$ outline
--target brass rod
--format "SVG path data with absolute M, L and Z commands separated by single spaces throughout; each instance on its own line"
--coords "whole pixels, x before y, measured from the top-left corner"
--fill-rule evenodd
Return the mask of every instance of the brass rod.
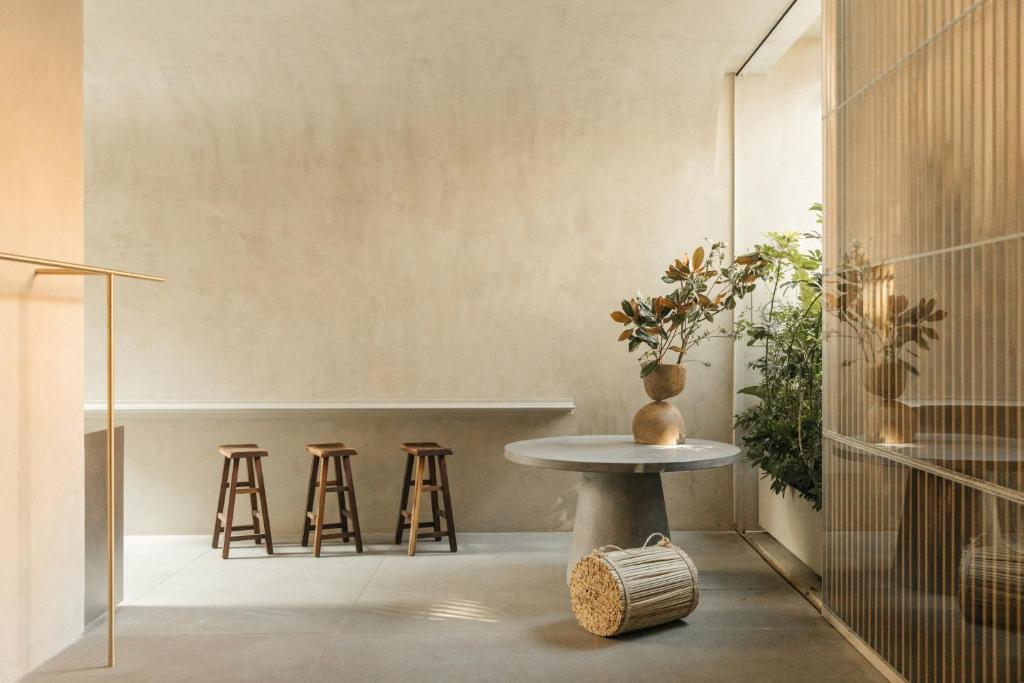
M 107 485 L 106 490 L 107 506 L 106 532 L 107 539 L 108 591 L 108 619 L 107 666 L 112 668 L 115 664 L 115 593 L 116 575 L 115 502 L 116 476 L 114 450 L 114 390 L 113 285 L 114 277 L 121 277 L 158 282 L 165 282 L 161 277 L 103 268 L 73 263 L 0 252 L 0 260 L 45 266 L 36 270 L 36 274 L 51 275 L 104 275 L 106 279 L 106 306 L 107 310 L 106 329 L 107 411 L 106 451 Z
M 62 268 L 37 268 L 34 272 L 38 275 L 72 275 L 79 276 L 102 275 L 106 275 L 106 273 L 95 273 L 90 271 L 86 271 Z
M 109 272 L 106 276 L 106 301 L 107 311 L 106 344 L 107 396 L 107 439 L 106 443 L 107 477 L 107 551 L 108 573 L 108 629 L 107 666 L 113 668 L 115 663 L 115 557 L 116 553 L 115 524 L 115 480 L 116 474 L 114 452 L 114 408 L 113 321 L 113 286 L 114 274 Z
M 49 267 L 63 271 L 76 271 L 76 274 L 100 274 L 144 280 L 163 282 L 164 278 L 156 276 L 80 264 L 69 262 L 25 256 L 10 253 L 0 252 L 0 260 L 10 261 Z M 65 272 L 56 273 L 52 272 L 44 272 L 43 274 L 73 274 Z

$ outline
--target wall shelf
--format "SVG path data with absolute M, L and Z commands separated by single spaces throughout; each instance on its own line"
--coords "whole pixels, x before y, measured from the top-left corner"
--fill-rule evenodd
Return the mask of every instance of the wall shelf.
M 114 407 L 119 414 L 151 414 L 224 413 L 281 413 L 367 411 L 472 411 L 573 413 L 576 407 L 572 398 L 556 398 L 552 399 L 444 399 L 401 400 L 381 399 L 359 400 L 222 402 L 162 401 L 135 401 L 117 402 Z M 105 411 L 105 404 L 100 402 L 86 402 L 84 408 L 87 413 Z

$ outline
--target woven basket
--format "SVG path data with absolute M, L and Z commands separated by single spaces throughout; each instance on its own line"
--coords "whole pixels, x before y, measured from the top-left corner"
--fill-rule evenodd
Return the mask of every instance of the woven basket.
M 963 551 L 961 558 L 959 599 L 962 613 L 966 620 L 986 626 L 995 626 L 1000 628 L 1015 629 L 1020 628 L 1020 611 L 1024 602 L 1022 591 L 1024 584 L 1024 553 L 1008 547 L 988 547 L 973 545 Z
M 624 550 L 613 546 L 605 546 L 578 561 L 571 572 L 570 590 L 573 612 L 581 627 L 594 634 L 607 637 L 654 626 L 683 618 L 697 607 L 699 595 L 699 579 L 697 569 L 688 555 L 660 534 L 654 534 L 642 548 Z M 654 546 L 647 545 L 657 535 L 662 539 Z

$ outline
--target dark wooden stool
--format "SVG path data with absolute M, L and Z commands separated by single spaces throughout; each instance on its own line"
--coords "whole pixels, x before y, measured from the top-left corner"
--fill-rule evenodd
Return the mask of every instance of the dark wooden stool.
M 305 449 L 313 456 L 310 472 L 301 546 L 308 546 L 310 532 L 314 531 L 314 556 L 320 557 L 323 539 L 341 539 L 345 544 L 354 539 L 357 553 L 361 553 L 363 549 L 350 457 L 358 453 L 341 443 L 309 444 Z M 337 493 L 340 521 L 336 523 L 324 523 L 326 496 L 329 492 Z M 334 463 L 335 480 L 328 480 L 329 464 Z M 339 529 L 338 533 L 324 535 L 324 529 Z M 316 497 L 316 510 L 314 511 L 314 494 L 318 488 L 320 493 Z M 348 507 L 345 503 L 346 492 L 348 496 Z
M 408 551 L 409 556 L 415 555 L 418 538 L 431 538 L 439 542 L 444 535 L 448 537 L 451 552 L 457 552 L 456 532 L 452 511 L 445 457 L 454 453 L 449 449 L 432 442 L 409 442 L 401 444 L 401 450 L 408 453 L 394 544 L 402 544 L 404 529 L 410 529 Z M 424 492 L 430 492 L 432 515 L 432 521 L 420 522 L 420 511 L 421 497 Z M 418 532 L 421 527 L 430 527 L 431 531 L 424 533 Z M 439 505 L 439 492 L 443 498 L 443 511 Z M 445 519 L 445 532 L 441 531 L 441 518 Z M 411 507 L 409 501 L 410 487 L 413 492 Z M 429 478 L 424 478 L 425 470 L 429 470 Z
M 224 460 L 212 546 L 217 549 L 221 531 L 225 532 L 222 557 L 228 559 L 231 541 L 253 540 L 259 545 L 265 538 L 267 554 L 273 554 L 272 538 L 261 459 L 268 456 L 268 452 L 253 444 L 226 444 L 218 447 L 220 454 L 224 456 Z M 252 521 L 250 525 L 233 525 L 236 496 L 239 494 L 249 494 Z M 244 459 L 247 470 L 248 481 L 238 482 L 239 470 Z M 233 531 L 252 530 L 252 534 L 240 536 L 233 535 Z M 228 505 L 225 511 L 225 499 Z

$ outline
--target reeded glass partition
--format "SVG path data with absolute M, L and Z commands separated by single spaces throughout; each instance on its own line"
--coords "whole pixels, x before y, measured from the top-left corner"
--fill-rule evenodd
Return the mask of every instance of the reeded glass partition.
M 913 681 L 1024 681 L 1022 594 L 1024 590 L 1024 497 L 1022 339 L 1024 335 L 1024 263 L 1021 120 L 1022 9 L 1019 0 L 828 0 L 824 3 L 827 299 L 825 366 L 825 606 L 903 676 Z

